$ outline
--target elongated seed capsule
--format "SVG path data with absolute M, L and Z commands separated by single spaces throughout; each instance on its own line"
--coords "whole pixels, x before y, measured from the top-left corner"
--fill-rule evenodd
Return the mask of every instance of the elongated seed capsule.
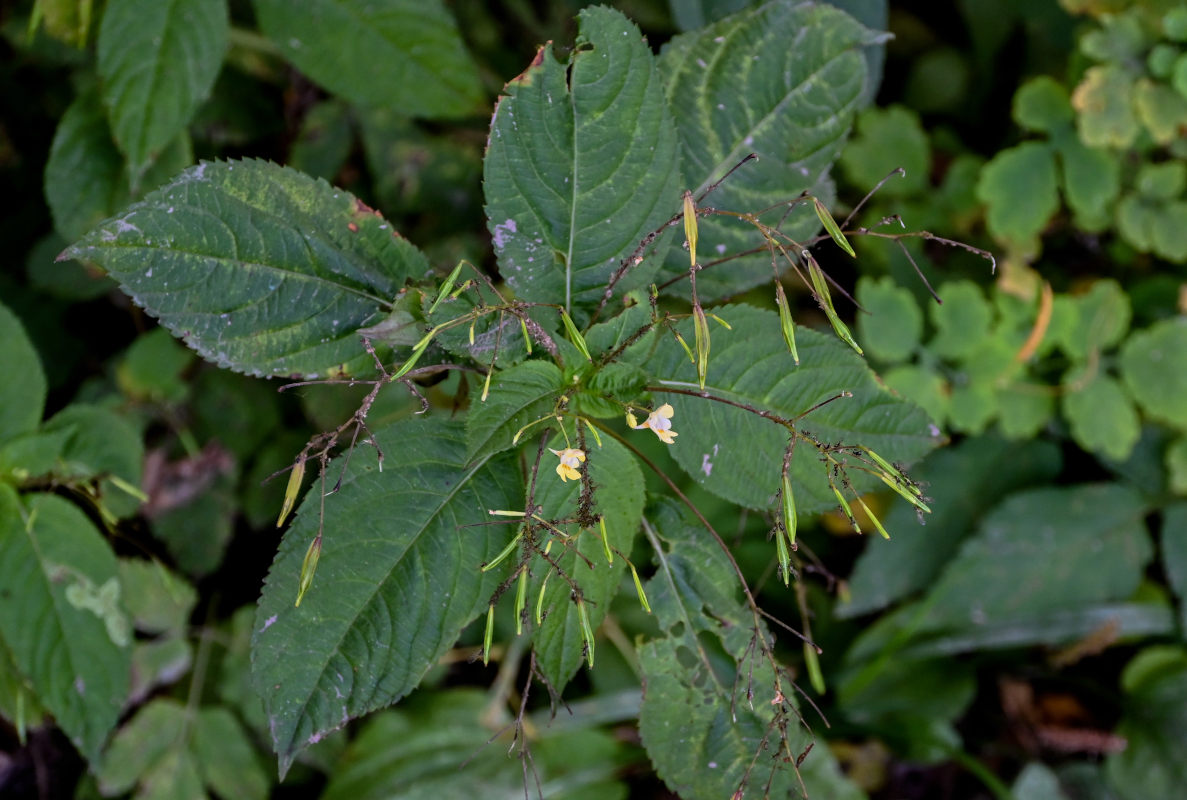
M 809 251 L 805 250 L 801 252 L 804 260 L 807 264 L 810 278 L 813 288 L 821 307 L 838 337 L 847 343 L 860 354 L 864 354 L 862 349 L 856 342 L 846 324 L 841 320 L 834 307 L 829 289 L 821 268 Z
M 870 448 L 863 446 L 861 449 L 880 467 L 895 478 L 896 480 L 900 480 L 912 490 L 915 494 L 920 495 L 920 491 L 910 483 L 902 472 Z
M 560 309 L 560 313 L 567 335 L 570 340 L 578 349 L 587 360 L 592 361 L 588 347 L 582 335 L 568 314 L 564 309 Z
M 915 494 L 889 476 L 883 473 L 878 473 L 878 477 L 889 487 L 913 505 L 925 513 L 931 513 L 931 509 Z
M 494 614 L 494 604 L 488 605 L 488 611 L 484 635 L 483 654 L 483 665 L 489 664 L 489 657 L 493 636 Z
M 794 496 L 789 475 L 785 473 L 782 477 L 782 486 L 781 490 L 782 498 L 783 524 L 791 546 L 795 545 L 797 529 L 797 516 Z
M 695 204 L 691 191 L 685 191 L 683 198 L 683 221 L 690 254 L 690 266 L 695 266 L 698 236 L 698 224 Z
M 552 573 L 549 570 L 542 581 L 537 600 L 535 611 L 535 622 L 537 626 L 542 625 L 542 613 L 546 587 L 549 579 Z
M 519 316 L 519 320 L 527 354 L 532 355 L 532 346 L 525 319 Z
M 594 651 L 595 647 L 593 634 L 583 600 L 579 597 L 576 602 L 583 638 L 585 644 L 589 667 L 592 669 L 594 665 Z
M 588 418 L 582 417 L 581 419 L 585 424 L 595 440 L 597 447 L 601 449 L 602 445 L 600 435 L 597 429 Z
M 652 613 L 646 594 L 634 564 L 628 558 L 627 563 L 630 569 L 637 593 L 642 607 L 646 613 Z
M 605 555 L 607 559 L 608 564 L 613 564 L 613 553 L 609 544 L 604 515 L 599 516 L 598 522 Z
M 427 313 L 432 314 L 445 297 L 449 294 L 463 266 L 466 262 L 462 259 L 447 277 L 441 287 L 437 297 Z
M 796 364 L 799 365 L 800 361 L 796 345 L 794 324 L 790 312 L 787 298 L 781 284 L 776 282 L 776 299 L 780 317 L 781 329 L 785 343 Z
M 855 533 L 861 534 L 861 529 L 854 516 L 848 502 L 842 493 L 835 485 L 830 483 L 830 485 L 843 511 Z
M 856 499 L 868 517 L 872 522 L 877 530 L 886 540 L 891 537 L 878 518 L 871 510 L 865 502 L 863 498 L 859 495 Z
M 710 348 L 710 334 L 705 314 L 699 303 L 693 306 L 696 358 L 696 365 L 699 383 L 701 390 L 705 388 L 707 369 L 707 364 Z
M 526 605 L 526 592 L 528 580 L 528 570 L 526 566 L 522 566 L 520 571 L 517 586 L 515 604 L 516 632 L 517 636 L 522 635 L 523 615 Z
M 509 556 L 514 551 L 523 535 L 522 527 L 503 550 L 493 559 L 481 567 L 481 571 L 484 572 L 494 568 Z
M 776 524 L 774 531 L 777 549 L 777 556 L 779 571 L 784 581 L 785 586 L 789 586 L 790 580 L 790 557 L 788 547 L 782 527 Z
M 286 488 L 283 504 L 277 521 L 276 526 L 281 527 L 294 507 L 297 499 L 305 471 L 306 460 L 304 452 L 298 458 L 291 471 Z
M 807 642 L 803 642 L 803 646 L 806 669 L 808 673 L 810 682 L 814 690 L 819 694 L 824 694 L 826 690 L 826 686 L 819 661 L 819 656 L 815 648 Z
M 295 601 L 295 606 L 299 607 L 304 596 L 312 584 L 319 560 L 321 551 L 322 537 L 318 534 L 311 543 L 303 560 L 299 583 L 298 594 Z
M 831 239 L 840 247 L 852 257 L 856 257 L 855 252 L 829 212 L 821 202 L 817 198 L 813 197 L 814 207 L 817 215 Z
M 484 381 L 483 391 L 481 395 L 480 402 L 485 403 L 489 395 L 491 381 L 491 377 L 493 373 L 493 364 L 492 367 L 488 368 Z
M 682 346 L 691 363 L 696 364 L 696 357 L 683 338 L 675 328 L 671 328 L 671 331 L 680 345 Z

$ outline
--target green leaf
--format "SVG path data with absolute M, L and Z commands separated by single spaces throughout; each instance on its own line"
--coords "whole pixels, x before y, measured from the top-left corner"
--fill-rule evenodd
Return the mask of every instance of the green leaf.
M 136 628 L 147 633 L 184 632 L 197 600 L 197 593 L 193 586 L 177 576 L 159 562 L 128 558 L 121 558 L 119 562 L 119 575 L 124 606 L 128 611 Z
M 1050 133 L 1070 125 L 1074 118 L 1074 111 L 1071 106 L 1070 99 L 1064 86 L 1049 76 L 1041 76 L 1029 80 L 1016 91 L 1013 101 L 1012 116 L 1019 125 L 1030 130 Z
M 1116 280 L 1106 279 L 1094 282 L 1087 293 L 1076 295 L 1065 295 L 1064 304 L 1069 302 L 1075 307 L 1062 312 L 1068 321 L 1054 328 L 1053 337 L 1068 356 L 1076 361 L 1083 361 L 1121 342 L 1128 330 L 1132 314 L 1129 297 Z
M 988 336 L 993 317 L 993 310 L 979 287 L 970 281 L 962 280 L 944 284 L 939 291 L 943 304 L 931 304 L 929 308 L 936 331 L 927 348 L 941 357 L 951 359 L 967 358 Z
M 888 181 L 880 191 L 880 196 L 893 197 L 906 197 L 917 193 L 929 186 L 928 173 L 931 162 L 930 143 L 915 112 L 903 106 L 890 106 L 885 108 L 872 108 L 862 112 L 857 118 L 855 134 L 842 153 L 838 162 L 849 183 L 863 191 L 869 191 L 895 169 L 903 169 L 905 174 Z
M 623 404 L 633 401 L 640 395 L 645 387 L 647 376 L 642 370 L 628 363 L 612 362 L 602 367 L 589 378 L 584 389 L 575 396 L 575 410 L 582 414 L 596 418 L 611 418 L 622 417 L 625 410 Z
M 1052 149 L 1048 144 L 1036 142 L 1025 142 L 1017 146 L 999 152 L 983 167 L 976 189 L 977 196 L 987 207 L 986 223 L 990 234 L 1000 241 L 1027 254 L 1035 253 L 1038 248 L 1037 238 L 1059 207 L 1056 170 Z
M 1126 241 L 1142 252 L 1151 252 L 1175 262 L 1187 260 L 1187 202 L 1177 201 L 1147 200 L 1131 194 L 1124 197 L 1118 204 L 1116 218 L 1117 228 Z
M 1187 782 L 1187 765 L 1180 756 L 1181 743 L 1187 735 L 1187 653 L 1178 648 L 1161 650 L 1148 648 L 1139 653 L 1127 667 L 1125 677 L 1130 678 L 1125 704 L 1125 712 L 1115 732 L 1127 741 L 1126 749 L 1108 756 L 1104 767 L 1109 781 L 1122 800 L 1143 800 L 1156 797 L 1174 797 Z M 1153 657 L 1156 662 L 1148 667 L 1141 663 Z M 1140 677 L 1136 672 L 1143 667 Z
M 885 277 L 879 280 L 864 277 L 859 280 L 856 294 L 857 302 L 870 313 L 858 315 L 858 335 L 871 356 L 884 361 L 893 362 L 907 360 L 919 345 L 923 327 L 923 314 L 910 291 L 898 285 L 893 278 Z
M 1169 584 L 1179 601 L 1179 618 L 1181 627 L 1187 631 L 1187 503 L 1179 502 L 1164 509 L 1160 540 L 1162 553 L 1162 565 Z
M 1134 80 L 1127 68 L 1116 64 L 1090 67 L 1072 95 L 1072 105 L 1077 111 L 1077 128 L 1081 139 L 1088 147 L 1106 147 L 1127 148 L 1133 143 L 1139 131 L 1139 126 L 1133 111 L 1132 102 Z
M 178 800 L 205 798 L 200 778 L 191 759 L 184 751 L 185 728 L 188 716 L 185 706 L 175 700 L 162 698 L 153 701 L 141 708 L 133 718 L 121 728 L 106 751 L 97 772 L 100 791 L 106 796 L 125 793 L 140 783 L 139 797 L 157 797 L 162 795 L 153 793 L 152 787 L 164 788 L 161 784 L 171 781 Z
M 594 513 L 605 515 L 608 542 L 628 557 L 631 552 L 643 508 L 644 479 L 635 457 L 613 438 L 603 437 L 603 446 L 595 449 L 587 437 L 585 469 L 596 488 Z M 583 642 L 576 604 L 570 601 L 571 586 L 556 574 L 550 577 L 543 604 L 548 614 L 533 635 L 533 644 L 539 665 L 555 691 L 560 691 L 578 669 L 583 659 Z M 593 565 L 592 569 L 569 548 L 553 557 L 563 571 L 576 582 L 586 603 L 590 626 L 596 629 L 607 612 L 612 598 L 622 579 L 625 563 L 623 555 L 616 555 L 613 564 L 607 564 L 598 527 L 580 531 L 575 523 L 560 527 L 576 537 L 574 544 Z M 552 454 L 547 454 L 537 477 L 536 501 L 543 506 L 542 516 L 549 520 L 570 517 L 576 512 L 581 481 L 562 482 L 555 472 Z M 537 597 L 540 583 L 549 567 L 542 559 L 537 559 L 533 568 L 536 579 L 528 592 L 529 597 Z M 549 443 L 556 449 L 564 448 L 563 439 Z
M 0 443 L 33 431 L 41 420 L 47 392 L 47 383 L 37 351 L 28 337 L 19 319 L 4 305 L 0 302 L 0 360 L 5 366 L 7 377 L 0 387 Z
M 1121 183 L 1121 162 L 1109 152 L 1085 146 L 1073 132 L 1053 140 L 1058 155 L 1064 195 L 1068 205 L 1075 212 L 1077 225 L 1093 231 L 1105 229 L 1110 221 L 1110 209 L 1120 193 Z
M 271 784 L 269 773 L 261 762 L 254 746 L 234 714 L 226 708 L 212 707 L 200 709 L 193 723 L 190 751 L 205 784 L 220 797 L 248 800 L 263 800 L 268 797 Z
M 1187 185 L 1187 166 L 1178 160 L 1157 164 L 1143 164 L 1137 175 L 1136 187 L 1140 195 L 1151 200 L 1173 200 L 1179 196 Z
M 492 381 L 487 401 L 474 404 L 466 418 L 467 458 L 472 461 L 512 447 L 514 438 L 524 427 L 555 412 L 558 398 L 565 389 L 562 372 L 550 361 L 532 360 L 500 372 Z M 552 423 L 546 421 L 521 433 L 521 440 L 534 439 Z
M 599 300 L 610 276 L 648 233 L 659 227 L 679 209 L 676 134 L 651 52 L 636 26 L 618 12 L 600 6 L 580 12 L 578 46 L 566 62 L 558 61 L 549 45 L 541 49 L 527 70 L 507 85 L 494 113 L 484 168 L 487 219 L 502 274 L 521 299 L 563 303 L 566 310 Z M 646 284 L 654 272 L 654 259 L 630 270 L 621 291 Z
M 1140 423 L 1136 410 L 1119 383 L 1111 377 L 1099 373 L 1086 380 L 1083 369 L 1072 370 L 1065 379 L 1064 387 L 1076 387 L 1062 396 L 1062 410 L 1071 427 L 1072 438 L 1085 450 L 1098 453 L 1118 461 L 1128 458 L 1140 436 Z
M 932 454 L 912 470 L 912 475 L 923 484 L 933 512 L 922 527 L 915 521 L 915 507 L 897 498 L 882 520 L 892 535 L 891 541 L 870 538 L 849 579 L 850 600 L 836 609 L 839 616 L 852 617 L 887 607 L 893 602 L 930 586 L 975 527 L 983 514 L 1003 497 L 1016 490 L 1050 481 L 1060 472 L 1061 460 L 1058 448 L 1045 441 L 1013 443 L 994 436 L 980 436 Z
M 1166 146 L 1180 140 L 1183 127 L 1187 124 L 1187 97 L 1184 93 L 1164 84 L 1154 82 L 1145 77 L 1136 82 L 1133 103 L 1139 119 L 1152 139 L 1160 145 Z M 1180 59 L 1184 66 L 1176 68 L 1174 81 L 1187 80 L 1187 60 Z M 1185 78 L 1177 78 L 1181 73 Z
M 371 209 L 350 194 L 287 168 L 256 160 L 199 164 L 88 234 L 60 256 L 99 263 L 141 305 L 202 356 L 224 367 L 255 374 L 316 377 L 329 373 L 359 374 L 373 372 L 373 361 L 358 342 L 358 329 L 381 321 L 406 280 L 420 278 L 429 268 L 423 255 Z
M 683 186 L 698 196 L 750 153 L 759 155 L 759 162 L 743 166 L 707 199 L 714 207 L 753 213 L 791 200 L 806 190 L 829 206 L 834 192 L 827 172 L 840 154 L 856 112 L 868 102 L 868 74 L 863 49 L 881 44 L 885 36 L 868 29 L 847 14 L 829 5 L 778 0 L 743 11 L 705 28 L 676 36 L 664 48 L 659 62 L 681 147 Z M 764 253 L 698 274 L 698 294 L 702 302 L 732 294 L 770 279 L 770 257 Z M 699 249 L 715 258 L 756 247 L 762 241 L 752 226 L 739 221 L 709 217 L 699 220 Z M 806 205 L 795 212 L 781 230 L 800 241 L 819 231 L 820 221 Z M 688 271 L 675 254 L 664 273 L 674 275 Z M 777 209 L 763 219 L 777 225 L 785 209 Z
M 349 156 L 354 140 L 350 107 L 340 100 L 330 99 L 318 103 L 311 108 L 304 118 L 296 139 L 293 143 L 287 161 L 288 165 L 314 177 L 331 182 Z
M 134 641 L 132 647 L 131 668 L 131 683 L 126 703 L 137 704 L 147 698 L 155 689 L 175 683 L 190 670 L 193 664 L 193 651 L 188 641 L 180 635 L 171 634 L 148 641 Z
M 742 305 L 730 305 L 717 310 L 733 330 L 716 332 L 706 389 L 711 394 L 791 418 L 846 390 L 854 396 L 835 400 L 805 416 L 797 427 L 824 442 L 867 445 L 889 461 L 911 462 L 938 444 L 939 431 L 932 429 L 924 411 L 880 388 L 863 360 L 835 338 L 802 328 L 796 332 L 801 363 L 796 367 L 781 336 L 777 313 Z M 675 410 L 673 425 L 680 437 L 672 447 L 672 456 L 689 475 L 714 494 L 749 508 L 769 509 L 779 485 L 783 455 L 789 435 L 785 428 L 736 407 L 682 394 L 663 394 Z M 815 449 L 805 442 L 798 443 L 792 463 L 792 479 L 795 484 L 797 511 L 805 515 L 836 506 L 836 499 Z M 698 391 L 695 369 L 678 344 L 666 336 L 648 366 L 660 386 Z M 861 490 L 883 485 L 873 478 L 853 470 L 854 485 Z M 686 340 L 692 337 L 691 320 L 680 326 Z
M 1170 424 L 1181 430 L 1187 430 L 1187 355 L 1187 323 L 1180 318 L 1159 322 L 1129 337 L 1122 348 L 1120 356 L 1121 374 L 1127 389 L 1144 411 L 1156 419 Z
M 921 407 L 935 423 L 942 423 L 948 416 L 949 397 L 947 384 L 943 377 L 930 369 L 912 364 L 908 364 L 891 369 L 881 376 L 887 388 Z
M 96 759 L 102 744 L 117 721 L 129 686 L 130 627 L 120 608 L 116 559 L 107 543 L 79 508 L 54 495 L 29 496 L 23 509 L 15 491 L 0 484 L 0 586 L 6 599 L 0 606 L 0 638 L 42 704 L 88 760 Z
M 1055 398 L 1052 393 L 1052 387 L 1043 384 L 1020 381 L 998 389 L 996 393 L 996 403 L 998 410 L 998 425 L 1002 435 L 1012 439 L 1029 439 L 1038 434 L 1055 414 Z
M 659 623 L 669 635 L 646 642 L 638 651 L 644 675 L 644 696 L 638 726 L 649 758 L 670 790 L 690 800 L 731 797 L 753 762 L 752 781 L 772 779 L 771 796 L 791 796 L 800 791 L 796 771 L 783 760 L 789 751 L 794 760 L 810 740 L 800 725 L 789 724 L 786 750 L 780 748 L 777 732 L 764 750 L 761 744 L 775 718 L 774 676 L 769 663 L 751 648 L 754 621 L 743 604 L 730 561 L 705 531 L 670 502 L 663 503 L 649 531 L 659 568 L 646 587 Z M 817 746 L 799 769 L 809 795 L 849 800 L 863 797 L 841 774 L 827 750 Z
M 286 0 L 252 0 L 261 29 L 295 67 L 332 94 L 363 106 L 397 108 L 407 115 L 434 118 L 451 118 L 478 114 L 485 98 L 477 67 L 467 51 L 454 20 L 441 0 L 390 0 L 381 4 L 360 0 L 309 0 L 297 14 Z
M 1181 495 L 1187 495 L 1187 435 L 1177 439 L 1168 446 L 1165 455 L 1166 470 L 1168 474 L 1168 481 L 1171 491 Z
M 116 381 L 122 391 L 134 400 L 150 402 L 177 404 L 186 399 L 188 387 L 181 374 L 193 363 L 193 354 L 182 346 L 165 329 L 157 328 L 136 338 L 116 366 Z
M 893 657 L 880 666 L 871 680 L 860 668 L 843 672 L 837 686 L 839 706 L 848 720 L 864 725 L 874 725 L 885 728 L 904 718 L 922 718 L 929 721 L 953 722 L 964 713 L 977 693 L 976 675 L 972 665 L 960 663 L 948 658 L 919 660 Z
M 468 467 L 462 424 L 443 420 L 407 419 L 373 431 L 379 447 L 394 458 L 380 471 L 372 448 L 353 453 L 339 489 L 325 504 L 325 536 L 317 576 L 299 608 L 294 607 L 303 556 L 319 529 L 320 487 L 312 489 L 285 535 L 269 575 L 259 606 L 253 640 L 253 681 L 266 706 L 283 775 L 297 753 L 353 718 L 406 696 L 456 639 L 462 628 L 484 610 L 506 569 L 481 572 L 479 566 L 503 549 L 512 532 L 506 527 L 484 527 L 490 509 L 514 509 L 522 505 L 522 478 L 512 459 L 483 459 Z
M 210 95 L 229 43 L 229 21 L 226 3 L 207 0 L 108 0 L 97 39 L 97 69 L 102 82 L 103 99 L 116 143 L 127 158 L 134 191 L 146 168 L 177 135 L 183 131 L 201 103 Z
M 1062 790 L 1058 777 L 1050 768 L 1038 762 L 1031 762 L 1026 765 L 1019 774 L 1014 783 L 1012 789 L 1015 800 L 1069 800 L 1068 795 Z
M 130 494 L 118 485 L 119 480 L 139 489 L 143 470 L 144 450 L 140 434 L 124 418 L 104 408 L 77 403 L 68 406 L 44 423 L 41 434 L 58 434 L 63 436 L 61 449 L 56 453 L 58 460 L 53 469 L 54 476 L 64 482 L 98 481 L 98 499 L 108 511 L 121 518 L 132 515 L 140 506 L 141 498 Z
M 503 718 L 492 717 L 486 694 L 475 690 L 457 689 L 414 700 L 399 710 L 377 714 L 368 721 L 334 770 L 321 800 L 437 800 L 441 798 L 479 797 L 511 800 L 524 796 L 524 774 L 519 760 L 508 755 L 509 738 L 495 738 L 505 726 Z M 624 759 L 623 747 L 610 733 L 584 727 L 562 727 L 559 717 L 554 725 L 542 724 L 531 744 L 532 761 L 543 797 L 622 800 L 626 788 L 615 780 L 617 770 Z

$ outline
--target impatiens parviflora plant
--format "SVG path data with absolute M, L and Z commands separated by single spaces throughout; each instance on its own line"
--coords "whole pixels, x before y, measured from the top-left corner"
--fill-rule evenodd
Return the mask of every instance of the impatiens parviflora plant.
M 796 516 L 841 507 L 857 529 L 854 502 L 873 520 L 861 493 L 887 486 L 926 513 L 926 498 L 901 468 L 941 442 L 925 412 L 880 387 L 832 302 L 833 283 L 811 252 L 830 241 L 851 254 L 847 238 L 939 237 L 851 225 L 864 201 L 839 225 L 827 211 L 828 172 L 868 91 L 864 49 L 885 39 L 831 6 L 773 1 L 674 39 L 657 59 L 630 20 L 604 7 L 581 11 L 578 46 L 561 61 L 546 47 L 504 91 L 493 116 L 484 167 L 485 204 L 498 274 L 463 261 L 443 276 L 377 212 L 349 193 L 285 167 L 254 160 L 201 163 L 105 222 L 62 253 L 105 269 L 133 299 L 202 356 L 232 370 L 286 380 L 283 390 L 316 383 L 371 387 L 358 409 L 338 427 L 313 437 L 295 458 L 279 525 L 296 506 L 260 598 L 252 646 L 254 685 L 264 703 L 282 775 L 301 751 L 350 720 L 405 697 L 473 622 L 485 614 L 482 661 L 528 659 L 527 680 L 541 682 L 555 701 L 584 661 L 593 667 L 599 629 L 629 570 L 639 603 L 656 617 L 659 634 L 639 642 L 634 658 L 647 688 L 638 717 L 643 743 L 662 778 L 683 797 L 726 797 L 758 779 L 771 793 L 808 789 L 819 770 L 801 768 L 812 735 L 793 698 L 794 672 L 777 656 L 771 623 L 802 641 L 811 681 L 824 689 L 805 613 L 803 633 L 761 610 L 727 544 L 673 478 L 673 464 L 710 493 L 770 518 L 777 569 L 806 610 L 796 551 Z M 815 300 L 837 338 L 795 325 L 785 279 L 793 276 Z M 417 414 L 373 426 L 368 416 L 377 396 L 395 383 L 420 402 Z M 772 270 L 778 311 L 717 301 L 756 286 L 754 265 Z M 675 731 L 697 737 L 723 768 L 689 767 Z M 531 636 L 531 648 L 495 648 L 502 609 L 510 609 L 516 636 Z M 717 76 L 734 74 L 744 62 L 749 86 L 711 103 Z M 456 414 L 442 408 L 429 383 L 453 375 Z M 707 636 L 736 666 L 724 679 L 703 647 Z M 514 722 L 521 758 L 530 757 L 522 705 Z M 655 473 L 671 493 L 647 495 L 643 470 Z M 309 461 L 318 464 L 314 487 L 297 503 Z M 649 430 L 667 447 L 658 459 L 641 436 Z M 786 41 L 801 34 L 817 44 L 788 50 Z M 687 265 L 674 234 L 683 226 Z M 711 349 L 711 319 L 722 326 Z M 812 758 L 833 770 L 827 752 Z

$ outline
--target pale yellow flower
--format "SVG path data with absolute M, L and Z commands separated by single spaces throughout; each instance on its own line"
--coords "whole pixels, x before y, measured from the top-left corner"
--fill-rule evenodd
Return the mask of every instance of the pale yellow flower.
M 556 472 L 563 482 L 580 479 L 579 465 L 586 461 L 586 455 L 581 449 L 569 448 L 560 451 L 549 448 L 551 452 L 559 457 L 559 463 L 556 468 Z
M 631 425 L 636 429 L 650 429 L 657 435 L 660 440 L 667 444 L 674 444 L 674 439 L 678 434 L 671 429 L 671 418 L 675 412 L 671 404 L 665 404 L 650 413 L 646 420 L 641 424 Z

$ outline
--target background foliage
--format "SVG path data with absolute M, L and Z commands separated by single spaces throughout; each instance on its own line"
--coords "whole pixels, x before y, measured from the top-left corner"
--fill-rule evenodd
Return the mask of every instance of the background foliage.
M 381 358 L 402 361 L 425 330 L 464 313 L 469 294 L 430 312 L 440 281 L 462 257 L 502 277 L 519 296 L 569 307 L 595 358 L 615 350 L 646 318 L 645 286 L 685 275 L 686 252 L 671 235 L 621 289 L 644 289 L 643 302 L 586 328 L 616 262 L 748 150 L 763 157 L 711 196 L 716 207 L 752 212 L 810 190 L 842 218 L 895 168 L 850 227 L 856 262 L 821 238 L 816 257 L 868 314 L 836 299 L 873 371 L 836 339 L 803 283 L 785 280 L 798 330 L 799 372 L 780 339 L 765 253 L 705 270 L 697 291 L 733 329 L 714 328 L 708 388 L 791 416 L 843 388 L 858 397 L 814 411 L 812 433 L 912 459 L 933 511 L 924 524 L 898 494 L 855 483 L 893 538 L 855 537 L 806 451 L 791 464 L 799 506 L 800 580 L 785 589 L 768 539 L 783 448 L 752 415 L 671 395 L 680 444 L 640 443 L 726 540 L 762 607 L 820 644 L 819 665 L 798 640 L 778 630 L 776 651 L 812 702 L 797 704 L 817 739 L 800 772 L 812 798 L 1175 798 L 1187 779 L 1177 748 L 1187 735 L 1187 291 L 1187 11 L 1171 0 L 963 1 L 949 5 L 848 0 L 826 7 L 633 0 L 580 14 L 581 2 L 309 2 L 301 15 L 277 1 L 54 0 L 5 6 L 0 170 L 14 200 L 0 227 L 11 254 L 0 280 L 0 700 L 6 759 L 0 785 L 10 797 L 454 797 L 471 790 L 522 797 L 525 775 L 502 741 L 483 746 L 521 711 L 540 791 L 547 797 L 728 797 L 779 717 L 732 678 L 729 665 L 747 659 L 749 617 L 730 562 L 668 486 L 612 438 L 588 463 L 604 493 L 616 568 L 582 576 L 597 630 L 597 668 L 585 669 L 582 624 L 562 581 L 527 589 L 558 607 L 535 635 L 539 670 L 565 700 L 553 716 L 546 690 L 520 698 L 528 657 L 508 600 L 496 608 L 491 666 L 480 664 L 488 599 L 510 571 L 477 572 L 511 535 L 465 539 L 463 555 L 441 543 L 491 509 L 523 507 L 509 435 L 551 409 L 578 372 L 525 358 L 519 321 L 483 320 L 441 333 L 423 361 L 501 365 L 481 414 L 449 418 L 483 391 L 481 379 L 422 380 L 432 417 L 399 385 L 378 393 L 367 422 L 386 459 L 361 446 L 326 510 L 329 535 L 309 598 L 293 609 L 301 563 L 319 524 L 315 489 L 281 539 L 274 531 L 287 467 L 316 432 L 334 430 L 360 406 L 366 386 L 312 385 L 281 393 L 258 376 L 364 375 L 374 361 L 356 345 L 359 326 L 382 326 Z M 699 375 L 673 337 L 629 349 L 573 402 L 594 420 L 621 416 L 604 396 L 634 398 L 645 373 L 695 386 Z M 731 219 L 701 219 L 701 260 L 754 245 Z M 537 501 L 557 517 L 579 492 L 543 466 Z M 976 254 L 920 238 L 886 240 L 904 224 L 994 252 L 995 273 Z M 578 364 L 554 311 L 530 316 Z M 605 197 L 565 189 L 591 170 L 605 170 Z M 819 234 L 811 212 L 790 216 L 784 229 L 803 240 Z M 217 262 L 232 238 L 253 280 Z M 774 797 L 802 790 L 792 770 L 772 773 Z M 608 92 L 595 54 L 612 49 L 618 83 Z M 642 611 L 624 557 L 639 567 L 653 614 Z M 819 79 L 780 87 L 772 62 Z M 354 642 L 352 664 L 321 646 L 334 638 Z M 350 686 L 359 665 L 379 689 L 363 697 Z M 390 516 L 417 523 L 401 541 L 386 535 Z M 788 749 L 799 754 L 811 738 L 790 719 Z M 395 665 L 372 651 L 395 644 L 414 655 Z M 309 651 L 297 659 L 282 642 L 308 634 Z M 214 291 L 180 290 L 199 268 Z M 756 661 L 753 685 L 770 686 L 769 665 Z M 689 660 L 706 664 L 701 685 L 688 683 Z M 766 766 L 746 789 L 762 795 Z M 407 486 L 432 487 L 410 504 Z

